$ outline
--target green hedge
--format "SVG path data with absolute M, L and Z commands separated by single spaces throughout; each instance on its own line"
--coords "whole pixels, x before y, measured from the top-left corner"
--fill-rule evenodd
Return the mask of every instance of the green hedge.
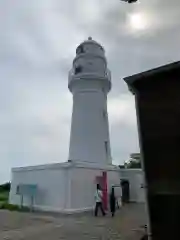
M 7 202 L 7 200 L 8 202 L 9 192 L 0 192 L 0 202 Z
M 8 200 L 7 196 L 1 195 L 0 196 L 0 202 L 4 202 Z
M 0 191 L 8 191 L 9 193 L 11 185 L 10 182 L 6 182 L 8 183 L 1 184 L 0 187 Z
M 28 212 L 31 210 L 27 207 L 23 207 L 25 206 L 21 207 L 17 205 L 7 203 L 3 203 L 1 204 L 0 205 L 0 209 L 5 209 L 11 211 L 19 211 Z

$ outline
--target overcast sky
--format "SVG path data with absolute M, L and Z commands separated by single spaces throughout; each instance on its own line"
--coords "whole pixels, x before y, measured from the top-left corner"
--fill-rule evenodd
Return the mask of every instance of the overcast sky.
M 4 0 L 0 0 L 0 158 L 1 162 L 0 173 L 0 182 L 10 180 L 10 167 L 67 161 L 68 151 L 72 105 L 72 97 L 67 88 L 68 72 L 71 68 L 77 45 L 91 36 L 105 47 L 109 66 L 112 73 L 112 90 L 108 98 L 108 103 L 112 157 L 115 164 L 123 163 L 128 157 L 131 152 L 139 151 L 136 122 L 136 117 L 133 97 L 129 92 L 126 85 L 123 81 L 123 77 L 137 73 L 160 65 L 179 60 L 180 56 L 179 46 L 180 38 L 180 0 L 143 0 L 138 4 L 128 4 L 115 0 Z

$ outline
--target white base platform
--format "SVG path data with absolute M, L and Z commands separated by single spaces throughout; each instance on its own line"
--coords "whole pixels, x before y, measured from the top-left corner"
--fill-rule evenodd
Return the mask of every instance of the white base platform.
M 68 162 L 63 163 L 51 164 L 44 165 L 25 167 L 12 169 L 12 181 L 9 202 L 13 204 L 21 205 L 21 197 L 16 194 L 18 184 L 37 184 L 37 193 L 34 200 L 34 208 L 38 210 L 52 212 L 70 213 L 74 213 L 86 211 L 90 211 L 94 206 L 94 195 L 96 187 L 96 177 L 101 175 L 105 170 L 107 173 L 107 178 L 108 192 L 112 185 L 120 184 L 120 172 L 118 167 L 113 165 L 100 166 L 100 165 L 92 163 Z M 31 202 L 31 197 L 27 196 L 24 196 L 23 205 L 30 206 Z

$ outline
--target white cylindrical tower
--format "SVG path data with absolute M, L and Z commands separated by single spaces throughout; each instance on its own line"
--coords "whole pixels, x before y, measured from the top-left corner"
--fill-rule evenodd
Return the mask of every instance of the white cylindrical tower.
M 109 129 L 107 109 L 107 94 L 111 88 L 111 81 L 110 72 L 107 68 L 107 63 L 103 47 L 89 37 L 87 41 L 85 41 L 78 46 L 76 50 L 76 56 L 73 62 L 73 67 L 69 74 L 69 81 L 68 86 L 73 95 L 73 109 L 71 127 L 69 154 L 69 160 L 73 161 L 95 163 L 103 165 L 112 164 L 111 155 L 109 133 Z

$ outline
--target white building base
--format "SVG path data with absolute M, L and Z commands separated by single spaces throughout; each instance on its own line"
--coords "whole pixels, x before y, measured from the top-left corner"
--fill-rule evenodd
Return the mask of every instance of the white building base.
M 12 178 L 10 196 L 8 201 L 12 204 L 21 205 L 21 196 L 17 194 L 17 189 L 18 185 L 25 184 L 33 184 L 37 185 L 37 191 L 35 196 L 33 205 L 34 209 L 44 211 L 54 212 L 69 213 L 73 213 L 87 211 L 93 209 L 94 205 L 94 195 L 96 187 L 96 178 L 102 175 L 103 172 L 107 172 L 107 181 L 108 193 L 110 190 L 112 185 L 120 185 L 120 172 L 118 167 L 111 165 L 102 166 L 95 164 L 87 163 L 67 162 L 65 163 L 50 164 L 37 166 L 17 168 L 12 169 Z M 25 195 L 23 198 L 23 206 L 30 206 L 32 200 L 30 196 Z
M 132 202 L 145 203 L 146 199 L 145 195 L 144 180 L 144 175 L 142 169 L 121 169 L 120 172 L 121 180 L 127 180 L 129 183 L 129 190 L 130 196 L 129 201 Z

